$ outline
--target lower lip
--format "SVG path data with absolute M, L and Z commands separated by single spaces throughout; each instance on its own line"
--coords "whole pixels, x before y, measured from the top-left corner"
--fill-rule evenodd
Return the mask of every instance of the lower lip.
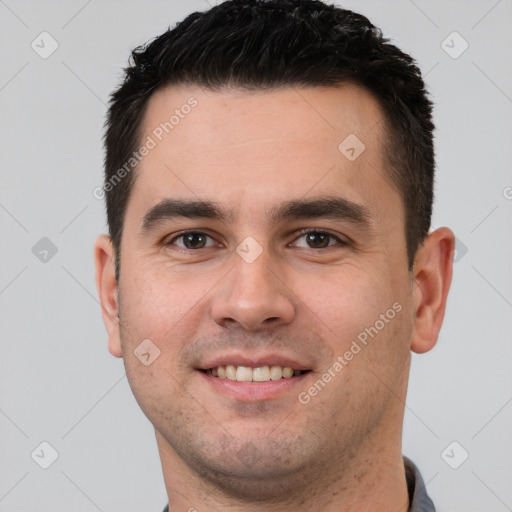
M 199 371 L 202 377 L 218 392 L 226 394 L 240 401 L 262 401 L 274 399 L 292 390 L 301 384 L 304 380 L 311 372 L 307 372 L 297 376 L 285 379 L 281 378 L 280 380 L 264 382 L 241 382 L 209 375 L 202 371 Z

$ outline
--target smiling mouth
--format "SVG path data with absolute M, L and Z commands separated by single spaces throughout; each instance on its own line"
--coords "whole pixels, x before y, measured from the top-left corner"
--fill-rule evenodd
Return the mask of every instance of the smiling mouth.
M 278 381 L 282 379 L 290 379 L 301 375 L 311 370 L 295 370 L 290 367 L 274 366 L 249 367 L 247 366 L 225 365 L 227 366 L 218 366 L 214 368 L 203 370 L 207 375 L 222 379 L 226 379 L 234 381 L 245 382 L 263 382 Z

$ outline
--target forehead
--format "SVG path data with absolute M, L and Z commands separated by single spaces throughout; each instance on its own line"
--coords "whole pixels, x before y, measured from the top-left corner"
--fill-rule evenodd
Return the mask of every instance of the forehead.
M 297 199 L 309 195 L 320 196 L 337 192 L 348 200 L 363 204 L 396 202 L 397 195 L 388 182 L 384 163 L 382 142 L 385 125 L 383 113 L 378 103 L 370 93 L 358 86 L 345 84 L 335 88 L 304 88 L 288 87 L 250 92 L 238 89 L 211 90 L 188 86 L 171 86 L 157 91 L 149 101 L 143 121 L 140 145 L 150 147 L 138 165 L 132 197 L 137 195 L 147 208 L 170 196 L 212 200 L 222 204 L 244 206 L 246 211 L 255 211 L 259 204 L 271 208 L 284 199 Z
M 259 141 L 263 145 L 285 139 L 301 139 L 306 142 L 333 144 L 336 150 L 340 136 L 352 134 L 359 135 L 366 145 L 374 146 L 380 144 L 384 120 L 382 110 L 373 95 L 361 87 L 348 83 L 333 87 L 282 87 L 273 89 L 250 91 L 234 88 L 226 88 L 218 91 L 192 86 L 169 86 L 157 91 L 149 100 L 143 121 L 143 132 L 154 137 L 159 142 L 170 143 L 170 139 L 185 144 L 184 150 L 193 147 L 197 150 L 220 149 L 237 144 Z

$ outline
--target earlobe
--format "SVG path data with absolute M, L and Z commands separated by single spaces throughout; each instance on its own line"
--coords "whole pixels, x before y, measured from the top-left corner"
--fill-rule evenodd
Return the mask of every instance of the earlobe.
M 411 346 L 411 350 L 417 353 L 423 353 L 432 349 L 436 344 L 443 320 L 446 307 L 447 298 L 452 278 L 453 264 L 453 257 L 455 245 L 455 236 L 449 228 L 443 227 L 429 234 L 416 254 L 413 270 L 414 283 L 412 292 L 414 297 L 414 326 Z
M 94 247 L 96 274 L 96 285 L 102 309 L 102 315 L 104 323 L 108 333 L 108 345 L 110 353 L 117 357 L 122 357 L 118 316 L 119 314 L 118 289 L 118 285 L 115 274 L 115 255 L 113 245 L 111 239 L 106 235 L 100 235 L 97 239 Z

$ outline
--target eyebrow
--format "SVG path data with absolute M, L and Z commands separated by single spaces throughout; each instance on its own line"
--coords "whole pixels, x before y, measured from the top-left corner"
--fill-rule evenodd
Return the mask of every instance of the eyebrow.
M 362 229 L 369 229 L 371 225 L 371 214 L 369 209 L 365 206 L 340 197 L 320 197 L 322 198 L 291 200 L 269 210 L 269 219 L 274 224 L 288 220 L 315 219 L 322 218 L 347 221 Z M 198 219 L 207 219 L 219 221 L 225 224 L 233 223 L 235 217 L 234 210 L 225 210 L 220 204 L 213 201 L 174 199 L 165 199 L 148 210 L 144 216 L 142 224 L 142 233 L 147 233 L 160 224 L 177 218 Z

